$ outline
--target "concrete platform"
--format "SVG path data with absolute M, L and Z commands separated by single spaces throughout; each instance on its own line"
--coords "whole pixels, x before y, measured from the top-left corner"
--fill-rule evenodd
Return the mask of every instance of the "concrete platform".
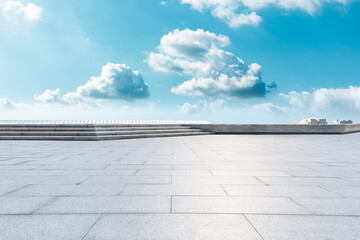
M 166 137 L 203 135 L 216 134 L 245 134 L 249 135 L 272 134 L 347 134 L 360 132 L 360 124 L 340 125 L 314 125 L 292 124 L 211 124 L 205 121 L 34 121 L 16 121 L 0 120 L 0 140 L 34 140 L 89 141 L 113 140 L 128 139 Z
M 107 239 L 151 239 L 155 240 L 212 239 L 302 239 L 360 239 L 360 150 L 358 146 L 360 134 L 356 133 L 349 135 L 215 135 L 122 140 L 95 142 L 31 141 L 0 141 L 0 239 L 42 239 L 46 240 L 61 239 Z

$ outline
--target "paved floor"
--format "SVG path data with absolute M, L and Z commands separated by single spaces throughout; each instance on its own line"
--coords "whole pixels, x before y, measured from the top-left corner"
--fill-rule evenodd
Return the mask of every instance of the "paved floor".
M 339 136 L 214 136 L 183 137 L 94 142 L 0 141 L 0 239 L 35 239 L 39 240 L 104 239 L 151 239 L 155 240 L 212 239 L 230 240 L 251 239 L 360 239 L 360 134 Z

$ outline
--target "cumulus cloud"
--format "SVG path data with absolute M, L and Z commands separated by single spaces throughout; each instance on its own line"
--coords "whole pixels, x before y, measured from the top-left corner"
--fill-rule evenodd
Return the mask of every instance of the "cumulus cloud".
M 200 29 L 193 31 L 189 29 L 181 30 L 176 29 L 162 37 L 158 53 L 151 52 L 147 59 L 149 66 L 156 70 L 169 73 L 174 73 L 180 75 L 187 75 L 193 77 L 170 90 L 175 94 L 197 96 L 222 96 L 242 98 L 259 97 L 264 97 L 267 91 L 266 84 L 262 81 L 261 72 L 261 65 L 254 63 L 248 66 L 243 63 L 245 62 L 233 54 L 224 50 L 220 49 L 230 44 L 229 38 L 223 35 L 219 35 Z
M 61 101 L 60 90 L 61 89 L 57 89 L 53 91 L 49 89 L 48 88 L 45 92 L 40 95 L 36 95 L 35 94 L 34 99 L 40 101 L 38 102 L 49 103 L 57 102 Z
M 18 103 L 14 102 L 7 98 L 0 98 L 0 110 L 20 110 L 28 109 L 30 106 L 26 104 L 22 103 Z M 9 115 L 4 116 L 2 117 L 6 117 Z
M 267 103 L 258 104 L 254 105 L 253 108 L 253 109 L 261 111 L 276 113 L 281 113 L 286 112 L 290 110 L 290 108 L 286 107 L 277 106 L 270 102 L 265 102 Z
M 4 3 L 3 3 L 1 7 L 3 12 L 6 14 L 10 14 L 20 16 L 24 19 L 28 21 L 36 21 L 41 19 L 41 17 L 43 9 L 40 7 L 32 3 L 29 3 L 25 4 L 21 2 L 23 1 L 14 0 L 9 0 Z
M 87 99 L 85 99 L 77 94 L 76 92 L 69 92 L 63 95 L 60 94 L 60 89 L 50 90 L 52 89 L 46 89 L 45 92 L 39 95 L 34 95 L 34 99 L 41 103 L 48 104 L 53 104 L 74 105 L 79 105 L 79 106 L 84 108 L 93 107 L 98 107 L 101 106 L 94 102 L 92 102 Z
M 194 60 L 199 60 L 203 59 L 213 45 L 215 47 L 218 46 L 223 47 L 229 45 L 230 41 L 228 37 L 223 35 L 217 35 L 213 33 L 199 29 L 195 31 L 188 29 L 181 31 L 179 29 L 175 29 L 173 32 L 169 32 L 167 35 L 163 36 L 160 43 L 159 50 L 163 53 L 170 56 L 177 57 L 188 58 Z
M 325 111 L 350 110 L 360 111 L 360 87 L 355 87 L 351 86 L 348 88 L 323 88 L 314 90 L 312 93 L 305 91 L 301 92 L 292 91 L 287 94 L 280 94 L 283 98 L 287 99 L 289 103 L 293 108 L 298 109 L 307 109 L 315 112 L 320 111 Z
M 11 101 L 7 98 L 0 98 L 0 109 L 4 109 L 8 110 L 10 109 L 14 109 L 16 108 L 16 104 Z
M 191 114 L 201 112 L 201 111 L 206 112 L 213 112 L 220 109 L 224 109 L 226 106 L 226 101 L 222 99 L 218 99 L 214 101 L 209 101 L 203 100 L 205 101 L 200 101 L 196 104 L 192 104 L 187 102 L 180 106 L 178 106 L 178 112 L 182 114 Z
M 76 93 L 78 96 L 85 97 L 89 97 L 97 99 L 122 99 L 129 100 L 141 98 L 145 98 L 149 97 L 150 93 L 149 94 L 148 86 L 141 75 L 138 71 L 134 71 L 128 66 L 124 64 L 119 64 L 109 63 L 102 67 L 101 75 L 97 77 L 93 77 L 84 85 L 77 88 Z
M 223 99 L 218 99 L 214 101 L 200 101 L 203 110 L 209 112 L 213 112 L 220 109 L 224 109 L 226 106 L 226 101 Z
M 191 104 L 187 102 L 182 105 L 183 106 L 178 106 L 178 112 L 182 114 L 186 114 L 197 113 L 199 110 L 197 104 Z
M 134 71 L 128 66 L 124 64 L 107 63 L 102 69 L 101 75 L 96 77 L 92 77 L 87 83 L 77 88 L 75 92 L 69 92 L 61 96 L 59 88 L 53 91 L 49 89 L 39 95 L 35 95 L 34 98 L 40 102 L 45 103 L 77 104 L 82 104 L 89 99 L 116 99 L 131 100 L 149 97 L 150 94 L 147 85 L 141 75 L 138 71 Z
M 216 96 L 218 95 L 225 96 L 242 98 L 261 97 L 265 96 L 266 92 L 266 87 L 265 83 L 261 79 L 261 66 L 255 63 L 248 67 L 247 71 L 235 74 L 236 75 L 230 75 L 226 73 L 222 73 L 215 77 L 211 76 L 205 77 L 194 78 L 183 83 L 176 87 L 172 88 L 171 92 L 182 95 L 207 96 Z
M 179 0 L 183 4 L 189 4 L 192 8 L 201 12 L 209 10 L 211 11 L 212 15 L 226 21 L 230 26 L 235 28 L 244 25 L 258 25 L 262 19 L 255 11 L 268 7 L 278 7 L 287 10 L 294 10 L 298 9 L 306 12 L 310 14 L 313 14 L 325 4 L 336 4 L 345 5 L 353 0 Z

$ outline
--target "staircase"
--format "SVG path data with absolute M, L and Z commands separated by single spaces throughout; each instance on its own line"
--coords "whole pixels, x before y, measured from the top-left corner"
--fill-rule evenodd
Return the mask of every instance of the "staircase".
M 188 136 L 203 135 L 210 134 L 210 132 L 205 132 L 200 129 L 191 128 L 191 125 L 175 124 L 17 124 L 0 123 L 0 140 L 66 140 L 89 141 L 109 140 L 130 139 L 142 138 L 163 137 Z

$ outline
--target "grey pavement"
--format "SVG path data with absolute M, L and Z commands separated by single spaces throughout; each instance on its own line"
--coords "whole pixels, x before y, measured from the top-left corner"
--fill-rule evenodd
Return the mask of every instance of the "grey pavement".
M 185 239 L 217 239 L 235 240 L 244 239 L 360 239 L 360 147 L 360 134 L 344 135 L 216 135 L 92 142 L 32 141 L 0 141 L 0 239 L 47 239 L 101 240 L 130 239 L 176 240 Z

